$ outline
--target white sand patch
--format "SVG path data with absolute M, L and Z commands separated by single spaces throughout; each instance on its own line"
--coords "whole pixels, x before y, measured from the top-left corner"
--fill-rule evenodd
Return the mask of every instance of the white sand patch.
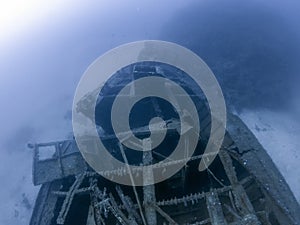
M 286 180 L 298 201 L 300 203 L 300 169 L 299 165 L 300 153 L 300 121 L 295 117 L 292 114 L 280 112 L 262 111 L 245 111 L 239 115 L 255 135 L 260 142 L 264 147 L 275 163 Z
M 1 145 L 1 138 L 0 141 L 0 147 L 1 151 L 0 160 L 0 171 L 1 187 L 0 196 L 1 200 L 0 205 L 0 225 L 8 225 L 29 224 L 35 202 L 40 186 L 34 186 L 32 178 L 33 153 L 32 149 L 27 148 L 26 143 L 23 143 L 23 147 L 20 145 L 14 149 L 14 145 Z M 57 125 L 37 134 L 33 137 L 36 141 L 41 142 L 60 140 L 62 140 L 67 137 L 70 131 L 70 121 L 62 119 L 61 121 L 57 120 Z M 48 118 L 44 121 L 37 121 L 37 130 L 42 129 L 41 127 L 48 127 L 44 124 L 48 122 Z M 18 143 L 17 138 L 15 143 Z
M 1 199 L 0 210 L 0 224 L 28 224 L 29 222 L 39 187 L 34 187 L 32 183 L 32 152 L 28 151 L 7 153 L 3 151 L 1 156 L 2 162 L 0 167 L 1 189 L 0 195 Z

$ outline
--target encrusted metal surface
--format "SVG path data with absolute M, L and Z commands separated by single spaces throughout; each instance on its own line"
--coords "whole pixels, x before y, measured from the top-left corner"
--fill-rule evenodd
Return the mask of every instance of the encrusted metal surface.
M 114 170 L 94 172 L 85 162 L 78 150 L 75 140 L 29 145 L 34 150 L 33 169 L 33 181 L 35 185 L 42 184 L 33 213 L 30 225 L 51 225 L 56 224 L 75 225 L 101 225 L 105 224 L 140 225 L 174 224 L 191 225 L 209 224 L 214 225 L 295 225 L 300 224 L 300 207 L 284 179 L 266 152 L 243 122 L 236 116 L 229 114 L 226 134 L 220 151 L 214 162 L 206 170 L 201 172 L 197 170 L 200 160 L 204 157 L 202 149 L 206 142 L 211 128 L 210 124 L 211 119 L 207 111 L 203 110 L 200 115 L 201 132 L 199 140 L 199 148 L 179 172 L 167 180 L 150 186 L 135 187 L 133 182 L 132 186 L 118 185 L 105 179 L 101 175 L 108 177 L 130 175 L 130 177 L 140 175 L 146 181 L 153 179 L 153 172 L 144 170 L 140 167 L 135 170 L 130 170 L 125 166 Z M 147 165 L 166 157 L 163 152 L 154 151 L 145 152 L 141 163 Z M 180 122 L 176 118 L 166 121 L 168 131 L 173 135 L 177 133 L 180 128 Z M 167 163 L 156 163 L 154 167 L 161 167 L 167 169 L 173 165 L 187 161 L 186 159 L 178 160 L 169 159 Z M 132 79 L 140 70 L 150 74 L 157 70 L 142 66 L 135 68 L 131 74 L 124 79 Z M 99 129 L 99 134 L 103 141 L 112 142 L 116 138 L 115 134 L 106 133 Z M 143 136 L 149 132 L 148 126 L 135 128 L 134 133 Z M 117 146 L 123 161 L 128 164 L 128 159 L 122 145 Z M 156 100 L 151 100 L 157 114 L 161 115 L 161 110 Z M 114 87 L 122 84 L 122 80 L 112 80 L 110 85 Z M 145 137 L 143 144 L 146 149 L 150 149 L 150 144 Z M 100 96 L 98 100 L 108 99 L 115 96 Z M 183 85 L 188 85 L 178 75 L 177 79 Z M 182 151 L 188 151 L 190 143 L 186 143 Z M 48 151 L 51 153 L 46 158 L 40 157 Z M 198 106 L 200 108 L 206 104 L 200 102 Z M 191 95 L 192 98 L 199 98 L 199 95 Z M 97 137 L 85 137 L 91 140 Z

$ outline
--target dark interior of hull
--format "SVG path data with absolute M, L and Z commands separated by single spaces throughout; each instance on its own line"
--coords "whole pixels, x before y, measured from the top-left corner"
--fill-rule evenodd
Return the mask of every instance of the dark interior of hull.
M 248 219 L 253 224 L 297 224 L 299 215 L 299 206 L 289 188 L 273 163 L 263 149 L 254 149 L 243 152 L 238 140 L 234 141 L 227 132 L 222 149 L 212 164 L 204 172 L 199 172 L 197 168 L 200 159 L 196 153 L 182 170 L 167 180 L 154 185 L 155 191 L 155 204 L 158 208 L 156 215 L 157 224 L 197 224 L 222 224 L 220 220 L 227 224 L 247 224 Z M 67 176 L 42 185 L 31 221 L 31 225 L 38 224 L 97 224 L 97 215 L 102 219 L 98 221 L 98 224 L 135 224 L 127 221 L 132 217 L 137 224 L 143 224 L 134 190 L 131 186 L 117 185 L 97 174 L 88 167 L 82 173 Z M 143 202 L 144 187 L 136 187 L 139 201 Z M 104 198 L 95 200 L 95 187 L 101 193 L 107 192 Z M 103 204 L 103 200 L 108 202 L 111 198 L 115 204 Z M 243 139 L 253 141 L 244 133 Z M 125 207 L 125 203 L 129 205 L 132 211 Z M 120 196 L 126 196 L 126 202 Z M 197 148 L 203 148 L 200 143 Z M 98 206 L 102 204 L 101 211 Z
M 234 189 L 226 173 L 221 160 L 218 156 L 207 170 L 202 172 L 197 171 L 199 159 L 188 163 L 186 167 L 169 179 L 155 185 L 156 204 L 159 205 L 160 209 L 179 224 L 212 224 L 208 208 L 207 197 L 208 193 L 216 193 L 218 197 L 218 202 L 221 206 L 225 222 L 229 224 L 240 224 L 236 221 L 242 221 L 243 211 L 247 211 L 247 204 L 238 205 L 235 195 L 243 195 L 242 191 L 240 192 Z M 58 197 L 53 211 L 54 215 L 49 224 L 86 225 L 90 214 L 89 211 L 92 204 L 91 195 L 90 191 L 80 191 L 70 199 L 71 203 L 63 222 L 59 222 L 66 198 L 67 194 L 72 188 L 76 180 L 75 176 L 70 176 L 63 179 L 58 192 L 55 193 Z M 232 159 L 232 166 L 235 170 L 238 183 L 245 192 L 247 197 L 253 208 L 253 213 L 262 224 L 281 224 L 278 219 L 270 208 L 272 202 L 255 179 L 240 162 L 233 157 L 229 157 Z M 130 199 L 132 206 L 138 215 L 138 207 L 132 186 L 117 185 L 94 173 L 93 175 L 85 177 L 77 190 L 82 190 L 90 186 L 90 180 L 95 178 L 98 189 L 111 193 L 113 197 L 126 217 L 129 217 L 129 213 L 121 207 L 122 201 L 116 190 L 122 190 L 122 193 Z M 114 214 L 107 208 L 107 214 L 103 213 L 102 216 L 105 224 L 122 224 Z M 157 224 L 169 223 L 165 216 L 158 213 L 157 218 Z M 136 189 L 140 200 L 143 201 L 143 187 L 137 187 Z M 96 217 L 95 212 L 91 216 Z M 260 223 L 251 223 L 255 225 Z M 196 222 L 203 221 L 201 223 Z

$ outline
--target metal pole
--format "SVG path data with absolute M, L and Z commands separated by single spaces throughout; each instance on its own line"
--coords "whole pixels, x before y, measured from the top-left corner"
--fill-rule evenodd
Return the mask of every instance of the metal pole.
M 145 185 L 143 187 L 144 201 L 145 215 L 147 222 L 148 225 L 156 225 L 157 223 L 157 218 L 155 206 L 154 206 L 156 202 L 155 192 L 155 188 L 154 184 L 150 185 L 146 185 L 146 184 L 153 183 L 154 178 L 152 168 L 148 169 L 144 168 L 143 171 L 143 180 Z M 153 159 L 152 158 L 152 153 L 150 149 L 151 149 L 151 140 L 148 138 L 144 139 L 143 140 L 143 149 L 147 151 L 143 151 L 143 164 L 144 166 L 149 165 L 151 165 Z

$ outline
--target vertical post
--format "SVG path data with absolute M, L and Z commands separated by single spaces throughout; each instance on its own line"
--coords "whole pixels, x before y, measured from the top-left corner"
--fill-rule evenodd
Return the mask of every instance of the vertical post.
M 237 208 L 238 208 L 242 215 L 242 221 L 240 221 L 241 224 L 250 225 L 261 225 L 255 213 L 255 211 L 252 205 L 244 188 L 243 187 L 239 182 L 230 156 L 226 150 L 220 150 L 219 155 L 221 161 L 224 167 L 227 176 L 231 184 L 233 190 L 234 198 L 235 203 Z
M 152 169 L 148 169 L 144 168 L 143 171 L 143 178 L 144 184 L 143 189 L 144 199 L 145 215 L 147 222 L 148 225 L 156 225 L 157 223 L 157 218 L 155 206 L 154 206 L 156 202 L 155 192 L 155 188 L 154 184 L 152 185 L 145 185 L 148 183 L 153 183 L 154 178 Z M 146 166 L 152 164 L 152 153 L 150 149 L 151 149 L 151 140 L 148 138 L 144 139 L 143 140 L 143 150 L 144 148 L 143 157 L 143 165 Z
M 93 213 L 93 208 L 90 204 L 88 215 L 88 217 L 86 223 L 86 225 L 96 225 L 94 211 Z
M 220 201 L 219 202 L 218 194 L 213 190 L 212 190 L 206 194 L 206 200 L 208 211 L 210 216 L 211 222 L 212 225 L 227 225 L 227 223 L 224 217 L 223 212 Z

